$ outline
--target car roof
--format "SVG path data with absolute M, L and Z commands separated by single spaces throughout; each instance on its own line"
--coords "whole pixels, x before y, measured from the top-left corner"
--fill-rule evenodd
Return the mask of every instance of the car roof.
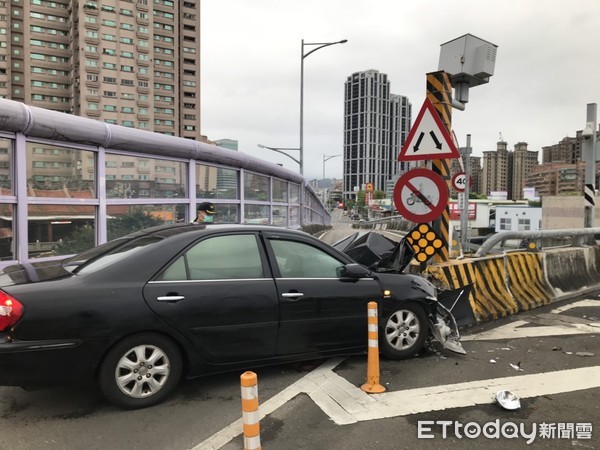
M 308 234 L 302 231 L 273 225 L 234 224 L 214 224 L 208 225 L 201 223 L 182 223 L 180 224 L 173 224 L 161 225 L 137 231 L 126 236 L 130 238 L 152 235 L 164 238 L 189 232 L 205 230 L 206 232 L 217 231 L 259 231 L 282 232 L 306 236 Z

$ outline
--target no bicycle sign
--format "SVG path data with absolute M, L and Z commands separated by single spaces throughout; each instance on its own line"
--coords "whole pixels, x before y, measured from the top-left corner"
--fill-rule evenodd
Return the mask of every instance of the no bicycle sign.
M 394 191 L 394 200 L 396 208 L 402 216 L 411 221 L 417 223 L 429 222 L 437 219 L 448 205 L 448 188 L 443 178 L 431 170 L 421 168 L 417 168 L 409 171 L 399 178 L 395 186 Z

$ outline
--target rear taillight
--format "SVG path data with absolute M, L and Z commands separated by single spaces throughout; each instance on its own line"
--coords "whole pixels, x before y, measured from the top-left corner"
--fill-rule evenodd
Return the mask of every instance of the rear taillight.
M 18 300 L 11 296 L 0 290 L 0 332 L 6 330 L 11 327 L 21 318 L 23 311 L 23 306 Z

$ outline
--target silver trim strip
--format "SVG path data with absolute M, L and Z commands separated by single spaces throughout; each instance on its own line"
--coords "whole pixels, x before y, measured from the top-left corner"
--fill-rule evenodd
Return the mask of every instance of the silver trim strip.
M 196 283 L 219 282 L 236 282 L 259 281 L 268 281 L 273 282 L 273 278 L 249 278 L 247 279 L 221 279 L 199 280 L 157 280 L 148 282 L 148 284 L 162 284 L 183 283 Z

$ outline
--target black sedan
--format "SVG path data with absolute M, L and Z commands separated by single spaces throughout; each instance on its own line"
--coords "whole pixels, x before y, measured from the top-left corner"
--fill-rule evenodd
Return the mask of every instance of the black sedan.
M 442 342 L 450 337 L 451 316 L 439 311 L 434 287 L 420 276 L 383 268 L 379 273 L 354 262 L 342 252 L 303 232 L 266 226 L 182 224 L 144 230 L 115 240 L 65 260 L 8 266 L 0 272 L 0 385 L 31 387 L 42 385 L 97 382 L 104 395 L 115 404 L 132 410 L 162 402 L 176 387 L 180 379 L 236 369 L 243 370 L 262 365 L 365 351 L 367 340 L 366 314 L 368 301 L 379 302 L 381 350 L 386 357 L 401 359 L 419 352 L 432 332 Z M 396 252 L 391 260 L 402 261 L 407 258 Z

